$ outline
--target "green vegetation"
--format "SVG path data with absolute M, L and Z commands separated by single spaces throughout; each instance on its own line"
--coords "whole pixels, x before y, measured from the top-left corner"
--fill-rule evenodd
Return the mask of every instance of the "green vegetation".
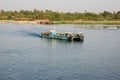
M 120 21 L 53 21 L 54 24 L 92 24 L 90 25 L 95 24 L 100 24 L 113 25 L 120 25 Z
M 74 23 L 82 23 L 86 23 L 86 22 L 83 21 L 88 21 L 87 23 L 90 23 L 88 22 L 91 21 L 120 21 L 120 11 L 114 12 L 110 12 L 106 11 L 99 13 L 93 13 L 85 11 L 84 13 L 76 12 L 72 13 L 68 12 L 64 13 L 66 12 L 56 12 L 49 10 L 44 10 L 46 11 L 34 9 L 33 11 L 26 10 L 14 11 L 8 11 L 0 10 L 0 20 L 33 20 L 38 19 L 36 20 L 43 19 L 49 19 L 50 21 L 54 21 L 54 22 L 59 24 L 60 23 L 71 23 L 71 22 L 73 23 L 72 21 L 74 21 Z

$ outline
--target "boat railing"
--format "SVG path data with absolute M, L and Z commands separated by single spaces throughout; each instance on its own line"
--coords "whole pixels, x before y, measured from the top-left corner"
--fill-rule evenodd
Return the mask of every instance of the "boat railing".
M 69 32 L 59 32 L 55 34 L 57 35 L 55 36 L 67 37 L 73 34 Z

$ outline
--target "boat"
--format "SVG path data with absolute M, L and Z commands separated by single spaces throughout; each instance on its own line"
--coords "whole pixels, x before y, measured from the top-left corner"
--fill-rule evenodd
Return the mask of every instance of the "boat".
M 76 33 L 66 32 L 56 32 L 55 28 L 53 27 L 52 27 L 46 32 L 41 32 L 39 35 L 39 37 L 53 39 L 63 40 L 70 41 L 83 41 L 84 39 L 84 37 L 83 32 Z

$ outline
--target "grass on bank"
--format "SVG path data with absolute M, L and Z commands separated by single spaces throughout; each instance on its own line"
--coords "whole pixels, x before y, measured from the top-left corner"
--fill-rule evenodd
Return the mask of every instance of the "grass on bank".
M 120 25 L 120 21 L 53 21 L 53 24 L 100 24 L 113 25 Z

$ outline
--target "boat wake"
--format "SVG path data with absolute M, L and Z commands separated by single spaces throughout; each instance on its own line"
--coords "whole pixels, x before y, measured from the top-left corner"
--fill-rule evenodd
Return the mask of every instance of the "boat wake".
M 37 37 L 35 38 L 39 37 L 39 33 L 37 33 L 29 31 L 20 31 L 19 34 L 20 32 L 20 36 L 25 37 Z

